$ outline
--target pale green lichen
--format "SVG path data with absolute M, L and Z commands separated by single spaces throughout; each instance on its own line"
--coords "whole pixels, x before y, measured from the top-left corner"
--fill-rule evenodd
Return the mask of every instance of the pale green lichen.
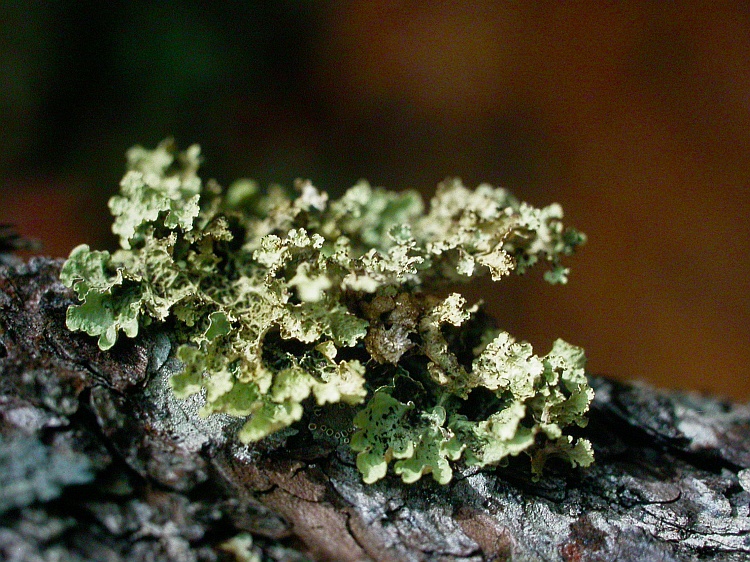
M 360 182 L 335 201 L 306 181 L 296 183 L 296 197 L 275 186 L 263 194 L 252 181 L 240 180 L 225 191 L 212 181 L 204 185 L 197 173 L 200 157 L 197 146 L 178 154 L 169 141 L 152 150 L 137 147 L 128 152 L 128 168 L 119 193 L 110 202 L 121 249 L 112 254 L 81 246 L 73 250 L 60 275 L 63 282 L 74 289 L 81 303 L 68 308 L 67 326 L 98 337 L 101 349 L 113 347 L 120 332 L 131 338 L 150 322 L 168 323 L 180 344 L 176 354 L 185 367 L 171 382 L 177 397 L 203 393 L 202 415 L 220 412 L 248 418 L 237 436 L 246 443 L 259 440 L 302 419 L 326 420 L 320 411 L 335 404 L 358 409 L 348 429 L 335 422 L 335 434 L 350 439 L 364 480 L 371 483 L 385 476 L 389 467 L 407 483 L 429 473 L 440 484 L 450 481 L 455 463 L 481 467 L 500 465 L 522 452 L 530 456 L 533 474 L 538 475 L 551 455 L 585 467 L 594 459 L 589 442 L 563 433 L 568 426 L 584 426 L 593 392 L 586 382 L 583 351 L 558 339 L 547 356 L 536 356 L 530 346 L 495 328 L 478 303 L 472 307 L 455 291 L 444 298 L 446 288 L 488 273 L 496 281 L 513 272 L 522 273 L 537 262 L 548 261 L 547 281 L 564 284 L 569 271 L 560 262 L 585 240 L 581 233 L 563 226 L 559 204 L 539 209 L 516 200 L 506 190 L 484 185 L 472 190 L 453 179 L 440 185 L 427 210 L 416 192 L 395 193 Z

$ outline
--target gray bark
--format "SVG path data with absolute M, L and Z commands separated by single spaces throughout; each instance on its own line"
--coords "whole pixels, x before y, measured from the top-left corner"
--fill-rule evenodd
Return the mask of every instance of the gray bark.
M 518 560 L 522 561 L 687 560 L 741 561 L 750 559 L 750 408 L 702 396 L 664 391 L 592 377 L 597 395 L 584 433 L 594 444 L 597 461 L 588 470 L 552 466 L 541 481 L 533 482 L 523 458 L 491 471 L 459 471 L 449 485 L 443 487 L 426 478 L 412 486 L 390 477 L 373 485 L 363 485 L 345 442 L 307 429 L 309 420 L 254 447 L 244 447 L 231 437 L 240 422 L 226 416 L 198 417 L 199 397 L 184 402 L 174 399 L 166 381 L 178 366 L 170 357 L 171 343 L 166 333 L 151 332 L 119 343 L 109 352 L 100 352 L 92 338 L 67 331 L 63 320 L 72 295 L 58 282 L 59 262 L 33 258 L 28 264 L 0 266 L 0 559 L 16 561 L 96 561 L 331 560 Z

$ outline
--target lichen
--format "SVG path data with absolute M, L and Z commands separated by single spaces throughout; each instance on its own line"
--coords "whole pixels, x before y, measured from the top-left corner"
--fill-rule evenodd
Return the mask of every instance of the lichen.
M 12 436 L 0 435 L 0 515 L 16 508 L 28 506 L 36 501 L 48 501 L 59 497 L 67 486 L 86 484 L 94 479 L 95 471 L 88 457 L 79 452 L 63 449 L 58 450 L 53 446 L 46 445 L 35 436 L 20 434 Z
M 429 473 L 440 484 L 450 481 L 455 463 L 483 467 L 500 465 L 521 452 L 530 456 L 532 473 L 540 475 L 545 459 L 553 455 L 584 467 L 594 460 L 589 442 L 563 433 L 568 426 L 584 426 L 593 392 L 585 379 L 583 350 L 559 340 L 543 358 L 494 325 L 479 303 L 469 306 L 461 294 L 447 290 L 484 274 L 496 281 L 545 261 L 550 265 L 544 278 L 553 283 L 565 283 L 569 272 L 560 261 L 584 242 L 584 235 L 563 225 L 560 205 L 537 208 L 518 201 L 504 189 L 483 185 L 471 190 L 455 179 L 441 183 L 427 209 L 416 191 L 397 193 L 360 182 L 336 200 L 306 181 L 297 181 L 296 195 L 276 186 L 262 194 L 255 183 L 243 179 L 224 189 L 197 176 L 200 154 L 197 145 L 180 154 L 169 140 L 150 151 L 137 146 L 128 152 L 128 171 L 110 205 L 121 249 L 113 253 L 76 247 L 61 270 L 61 279 L 81 300 L 67 312 L 68 327 L 97 337 L 102 350 L 115 346 L 120 333 L 134 338 L 142 327 L 154 322 L 167 325 L 180 344 L 175 354 L 185 367 L 171 381 L 178 398 L 203 393 L 203 416 L 221 412 L 247 419 L 237 437 L 248 444 L 302 420 L 307 409 L 307 427 L 317 428 L 322 410 L 340 404 L 355 408 L 352 425 L 333 430 L 357 452 L 357 465 L 368 483 L 386 476 L 389 467 L 407 483 Z

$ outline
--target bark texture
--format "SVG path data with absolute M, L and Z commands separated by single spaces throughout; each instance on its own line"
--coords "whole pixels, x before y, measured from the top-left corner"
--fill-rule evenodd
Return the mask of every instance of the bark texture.
M 463 471 L 446 487 L 427 479 L 408 486 L 391 477 L 370 486 L 362 483 L 346 444 L 307 429 L 310 420 L 253 448 L 244 447 L 231 438 L 239 420 L 221 416 L 200 419 L 197 399 L 177 401 L 166 383 L 176 368 L 167 334 L 152 332 L 119 343 L 109 353 L 100 352 L 92 338 L 67 331 L 63 320 L 72 295 L 58 282 L 59 262 L 33 258 L 29 263 L 0 266 L 0 559 L 14 561 L 96 561 L 341 560 L 415 561 L 432 560 L 606 561 L 679 560 L 744 561 L 750 559 L 750 408 L 709 398 L 592 378 L 597 394 L 585 434 L 594 444 L 597 462 L 586 470 L 552 466 L 542 481 L 532 482 L 524 458 L 492 471 Z

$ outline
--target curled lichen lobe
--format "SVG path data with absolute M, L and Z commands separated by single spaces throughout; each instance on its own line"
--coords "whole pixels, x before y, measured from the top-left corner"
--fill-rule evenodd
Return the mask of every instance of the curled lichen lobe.
M 544 261 L 550 266 L 544 278 L 553 283 L 566 283 L 568 271 L 560 261 L 585 240 L 582 234 L 563 225 L 560 205 L 536 208 L 515 199 L 506 190 L 485 185 L 470 190 L 457 179 L 441 183 L 428 207 L 416 192 L 392 192 L 360 182 L 335 200 L 306 180 L 296 182 L 296 195 L 276 186 L 262 193 L 251 180 L 239 180 L 226 190 L 197 176 L 201 153 L 195 145 L 181 154 L 167 141 L 152 151 L 137 147 L 128 152 L 128 170 L 110 204 L 121 249 L 112 253 L 76 247 L 62 269 L 61 280 L 74 290 L 80 302 L 67 310 L 67 326 L 97 337 L 102 350 L 114 346 L 121 332 L 132 338 L 148 323 L 168 321 L 179 344 L 176 354 L 184 368 L 171 382 L 178 397 L 201 393 L 203 416 L 218 412 L 247 418 L 238 439 L 252 443 L 305 418 L 300 430 L 317 431 L 323 425 L 357 452 L 357 465 L 368 483 L 384 477 L 390 466 L 407 483 L 429 473 L 441 484 L 450 481 L 454 464 L 495 466 L 522 452 L 532 456 L 532 470 L 538 474 L 549 455 L 585 466 L 593 460 L 589 442 L 564 435 L 570 425 L 583 427 L 593 394 L 585 378 L 583 350 L 558 340 L 546 356 L 536 356 L 529 345 L 496 328 L 479 304 L 469 306 L 461 294 L 444 289 L 486 274 L 496 281 Z M 320 423 L 332 404 L 344 404 L 352 415 L 343 422 Z

